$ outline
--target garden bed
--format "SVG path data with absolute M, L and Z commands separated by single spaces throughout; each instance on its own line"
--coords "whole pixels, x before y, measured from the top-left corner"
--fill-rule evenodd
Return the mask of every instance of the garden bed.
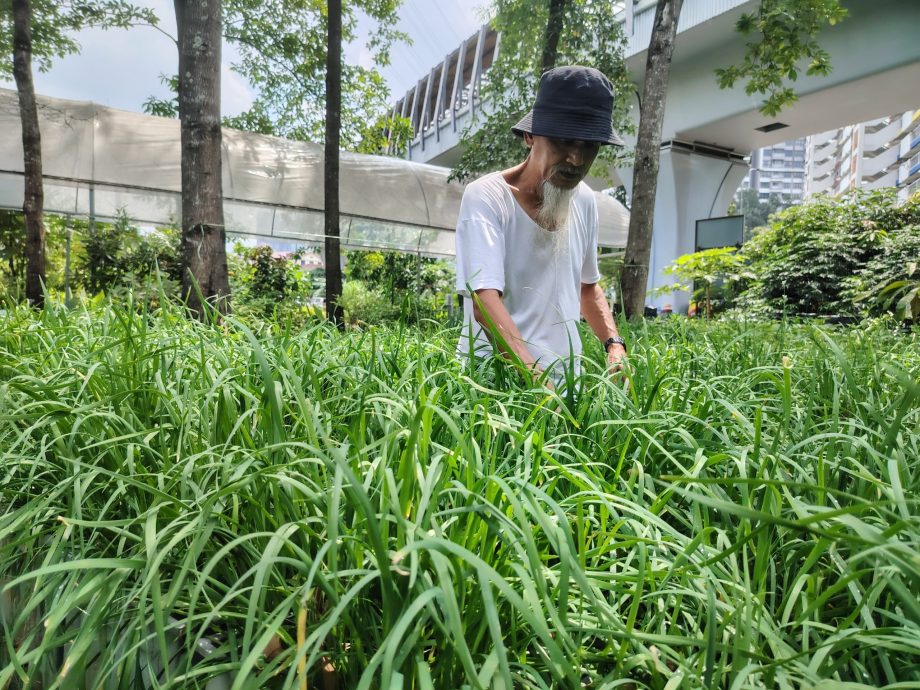
M 20 602 L 5 612 L 0 685 L 86 687 L 90 667 L 100 687 L 137 687 L 144 649 L 174 663 L 160 663 L 159 687 L 204 687 L 210 678 L 234 678 L 235 687 L 316 687 L 332 676 L 340 687 L 504 688 L 723 687 L 809 687 L 846 681 L 870 687 L 920 681 L 920 527 L 917 492 L 920 481 L 920 337 L 877 322 L 851 331 L 815 325 L 708 323 L 677 318 L 642 324 L 630 331 L 629 385 L 605 375 L 599 346 L 590 338 L 578 396 L 525 387 L 501 360 L 466 371 L 453 355 L 456 333 L 383 328 L 342 334 L 324 325 L 294 332 L 263 324 L 200 325 L 169 309 L 153 317 L 101 306 L 88 311 L 10 309 L 0 324 L 0 511 L 0 575 Z M 213 654 L 196 653 L 203 638 L 214 643 Z M 96 644 L 118 629 L 118 644 Z

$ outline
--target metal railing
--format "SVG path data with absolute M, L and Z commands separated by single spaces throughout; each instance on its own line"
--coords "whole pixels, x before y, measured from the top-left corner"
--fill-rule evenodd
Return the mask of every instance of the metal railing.
M 457 122 L 468 114 L 473 115 L 482 104 L 480 94 L 483 78 L 498 58 L 501 35 L 487 24 L 465 40 L 439 64 L 432 67 L 390 110 L 390 117 L 400 116 L 409 119 L 412 131 L 409 152 L 417 147 L 424 151 L 426 147 L 426 139 L 440 143 L 442 130 L 449 127 L 455 141 L 458 129 L 464 127 Z M 656 0 L 618 0 L 613 7 L 611 21 L 622 24 L 627 39 L 626 58 L 639 53 L 647 49 Z M 679 27 L 681 31 L 706 22 L 714 17 L 745 4 L 749 0 L 686 0 Z M 393 138 L 388 136 L 388 154 L 398 154 Z
M 391 117 L 398 115 L 409 119 L 414 140 L 419 139 L 424 149 L 425 135 L 432 132 L 439 142 L 442 128 L 450 124 L 455 132 L 459 116 L 467 112 L 474 113 L 480 101 L 479 96 L 483 75 L 494 63 L 498 56 L 500 44 L 500 34 L 487 25 L 483 25 L 477 32 L 465 40 L 437 66 L 431 68 L 427 74 L 396 103 L 391 111 Z M 396 153 L 391 139 L 388 143 L 389 153 Z

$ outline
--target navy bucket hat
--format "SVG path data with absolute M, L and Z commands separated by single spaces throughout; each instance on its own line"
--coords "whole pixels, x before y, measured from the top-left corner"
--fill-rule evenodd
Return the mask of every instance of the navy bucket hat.
M 511 129 L 514 134 L 521 136 L 525 133 L 559 139 L 573 139 L 621 146 L 625 143 L 613 130 L 611 121 L 614 97 L 612 85 L 605 75 L 595 68 L 580 66 L 563 66 L 548 70 L 542 75 L 533 109 Z

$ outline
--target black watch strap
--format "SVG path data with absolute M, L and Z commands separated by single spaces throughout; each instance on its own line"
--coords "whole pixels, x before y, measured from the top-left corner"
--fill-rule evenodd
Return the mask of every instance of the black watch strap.
M 604 347 L 605 351 L 609 352 L 610 346 L 614 344 L 619 344 L 624 347 L 624 351 L 626 348 L 625 341 L 622 337 L 614 336 L 607 339 L 604 343 Z

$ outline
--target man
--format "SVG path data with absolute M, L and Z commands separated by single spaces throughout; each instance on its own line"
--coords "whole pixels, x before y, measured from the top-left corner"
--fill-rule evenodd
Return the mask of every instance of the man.
M 597 209 L 592 190 L 582 182 L 602 145 L 623 145 L 612 128 L 613 89 L 608 79 L 594 68 L 570 66 L 548 70 L 542 77 L 533 109 L 512 130 L 530 150 L 528 157 L 518 166 L 485 176 L 469 184 L 464 193 L 456 233 L 457 291 L 464 296 L 464 328 L 457 350 L 468 357 L 471 345 L 477 355 L 492 353 L 492 342 L 509 358 L 518 358 L 537 378 L 549 367 L 548 385 L 561 382 L 566 362 L 573 358 L 576 368 L 582 348 L 576 325 L 581 314 L 605 346 L 610 372 L 619 370 L 626 353 L 624 340 L 618 335 L 606 297 L 598 284 L 597 247 L 598 228 Z

